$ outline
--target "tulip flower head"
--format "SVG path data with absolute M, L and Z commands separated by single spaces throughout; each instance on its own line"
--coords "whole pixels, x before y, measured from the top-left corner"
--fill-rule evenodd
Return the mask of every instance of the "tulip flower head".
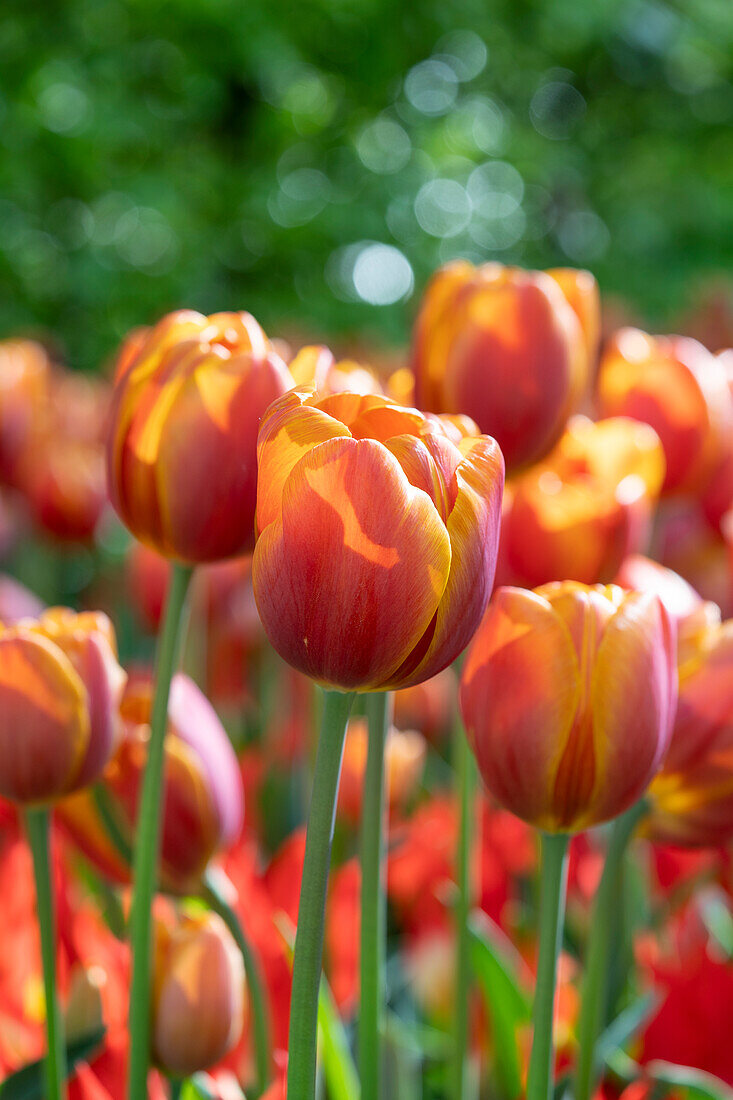
M 62 607 L 43 612 L 38 619 L 23 619 L 11 627 L 0 628 L 0 795 L 24 804 L 50 803 L 97 780 L 115 749 L 118 731 L 117 709 L 126 678 L 117 661 L 114 631 L 105 614 L 88 612 L 77 614 Z
M 652 428 L 624 416 L 594 422 L 583 416 L 574 417 L 548 458 L 511 481 L 505 495 L 500 548 L 500 578 L 510 583 L 530 587 L 567 578 L 587 584 L 610 582 L 623 559 L 630 553 L 647 548 L 652 516 L 664 478 L 665 462 L 660 441 Z
M 391 726 L 386 738 L 384 763 L 387 805 L 391 813 L 406 806 L 419 785 L 425 764 L 426 742 L 422 735 L 415 730 L 400 730 Z M 342 817 L 354 825 L 358 825 L 362 812 L 363 790 L 369 743 L 369 733 L 366 719 L 357 717 L 350 720 L 347 730 L 338 796 L 338 810 Z
M 579 293 L 570 300 L 563 291 L 572 281 L 572 273 L 557 274 L 525 271 L 493 263 L 476 268 L 466 261 L 457 261 L 437 271 L 426 291 L 414 332 L 412 363 L 416 380 L 416 402 L 421 408 L 442 413 L 468 413 L 482 430 L 496 437 L 511 471 L 542 458 L 558 438 L 569 416 L 576 410 L 587 383 L 590 368 L 589 351 L 598 319 L 590 320 L 592 294 Z M 589 273 L 577 272 L 577 278 L 595 284 Z M 576 309 L 581 301 L 585 319 L 583 328 Z
M 178 673 L 172 680 L 168 711 L 168 728 L 165 742 L 163 819 L 161 849 L 161 877 L 169 891 L 184 893 L 195 889 L 214 852 L 235 840 L 242 827 L 244 800 L 240 770 L 231 743 L 210 703 L 189 677 Z M 133 842 L 138 801 L 147 755 L 153 687 L 152 679 L 145 675 L 131 676 L 120 704 L 122 735 L 120 745 L 104 776 L 105 788 L 121 832 L 130 848 Z M 129 881 L 129 867 L 108 838 L 92 797 L 83 791 L 59 805 L 59 815 L 68 832 L 86 855 L 108 876 L 123 883 Z
M 350 392 L 364 394 L 382 394 L 382 387 L 376 375 L 370 368 L 352 360 L 344 360 L 337 362 L 331 351 L 326 346 L 317 345 L 302 347 L 288 366 L 296 386 L 312 385 L 321 395 L 329 395 L 340 392 Z
M 138 538 L 165 556 L 192 564 L 218 560 L 246 552 L 253 546 L 256 493 L 256 440 L 259 421 L 267 406 L 293 384 L 286 366 L 269 346 L 259 325 L 247 314 L 220 314 L 207 318 L 187 310 L 166 317 L 146 335 L 135 334 L 133 348 L 123 348 L 113 400 L 108 445 L 108 478 L 111 500 L 123 521 Z
M 434 676 L 464 648 L 478 625 L 489 597 L 494 573 L 503 480 L 503 458 L 494 440 L 484 436 L 464 437 L 454 444 L 442 422 L 379 396 L 339 394 L 324 398 L 297 389 L 274 402 L 263 419 L 258 442 L 259 473 L 257 519 L 259 534 L 253 560 L 253 586 L 260 616 L 271 642 L 285 660 L 326 687 L 370 692 L 406 686 Z
M 726 437 L 733 429 L 733 404 L 724 363 L 691 338 L 651 336 L 632 327 L 617 332 L 604 351 L 599 371 L 598 396 L 602 416 L 629 416 L 649 424 L 657 431 L 663 445 L 666 459 L 665 494 L 698 491 L 711 475 L 723 452 Z
M 726 844 L 733 836 L 733 620 L 711 625 L 697 635 L 695 645 L 690 644 L 680 656 L 679 675 L 679 700 L 670 748 L 662 769 L 650 787 L 651 816 L 647 830 L 654 839 L 684 847 L 717 847 Z
M 463 670 L 460 698 L 463 716 L 486 788 L 504 807 L 534 826 L 548 832 L 576 832 L 619 815 L 639 799 L 659 769 L 669 745 L 676 700 L 675 637 L 670 618 L 656 595 L 623 593 L 622 589 L 565 582 L 547 585 L 533 592 L 510 588 L 499 588 L 470 648 Z
M 155 960 L 154 964 L 152 1045 L 154 1058 L 159 1067 L 174 1077 L 187 1077 L 220 1061 L 240 1039 L 244 1022 L 245 974 L 241 953 L 219 915 L 207 913 L 194 917 L 185 917 L 172 930 L 160 923 L 156 927 Z

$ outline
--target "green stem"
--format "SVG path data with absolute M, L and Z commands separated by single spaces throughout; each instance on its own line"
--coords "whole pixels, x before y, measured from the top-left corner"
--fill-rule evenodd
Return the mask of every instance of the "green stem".
M 315 1094 L 318 999 L 322 964 L 325 906 L 338 789 L 346 727 L 354 696 L 327 690 L 317 754 L 309 815 L 294 957 L 290 1015 L 287 1090 L 288 1100 L 313 1100 Z
M 231 933 L 242 955 L 252 1007 L 257 1087 L 246 1094 L 255 1100 L 266 1090 L 270 1079 L 272 1059 L 268 1009 L 264 983 L 258 960 L 235 911 L 227 901 L 217 879 L 217 873 L 209 869 L 204 876 L 202 898 L 221 917 Z
M 65 1083 L 67 1074 L 65 1045 L 60 1012 L 56 991 L 55 915 L 50 865 L 49 836 L 50 812 L 45 808 L 32 808 L 25 811 L 25 825 L 33 859 L 37 902 L 37 912 L 40 929 L 46 1016 L 47 1052 L 45 1062 L 46 1092 L 47 1100 L 59 1100 L 66 1095 Z
M 562 940 L 567 873 L 568 834 L 542 834 L 541 854 L 541 884 L 539 934 L 539 952 L 533 1014 L 533 1040 L 527 1082 L 527 1100 L 549 1100 L 552 1091 L 553 1077 L 553 1021 L 557 962 Z
M 589 1100 L 593 1089 L 596 1070 L 594 1054 L 596 1042 L 603 1023 L 603 1010 L 608 988 L 611 940 L 616 917 L 624 854 L 637 825 L 647 810 L 646 803 L 642 800 L 613 822 L 611 830 L 602 877 L 595 897 L 586 952 L 578 1033 L 579 1050 L 575 1076 L 574 1100 Z
M 170 683 L 179 658 L 181 637 L 180 623 L 192 570 L 179 564 L 173 566 L 163 627 L 160 637 L 157 658 L 155 694 L 152 708 L 148 754 L 139 806 L 134 861 L 133 893 L 130 926 L 133 966 L 129 1008 L 130 1052 L 128 1094 L 130 1100 L 138 1100 L 147 1095 L 147 1082 L 150 1048 L 150 1014 L 152 923 L 152 899 L 155 891 L 160 839 L 162 807 L 162 776 Z
M 385 815 L 385 745 L 391 721 L 391 693 L 378 692 L 367 696 L 366 703 L 368 726 L 368 751 L 363 794 L 361 832 L 361 936 L 360 959 L 360 1007 L 358 1023 L 359 1068 L 362 1100 L 378 1100 L 380 1093 L 381 1069 L 381 1036 L 385 1002 L 386 934 L 386 898 L 384 877 Z
M 469 1005 L 471 974 L 470 959 L 470 940 L 468 922 L 472 904 L 471 877 L 471 848 L 473 836 L 473 820 L 476 773 L 474 759 L 461 724 L 457 721 L 454 732 L 454 757 L 456 784 L 460 807 L 460 818 L 456 860 L 456 870 L 458 894 L 455 910 L 456 952 L 452 1094 L 455 1100 L 463 1100 L 466 1087 L 466 1075 L 469 1045 Z
M 179 1078 L 171 1078 L 169 1082 L 170 1087 L 169 1091 L 170 1095 L 170 1100 L 179 1100 L 182 1095 L 184 1080 Z

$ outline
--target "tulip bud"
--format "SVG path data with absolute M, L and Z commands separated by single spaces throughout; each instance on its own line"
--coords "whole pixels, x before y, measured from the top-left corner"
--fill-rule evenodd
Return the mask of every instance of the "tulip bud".
M 117 708 L 126 677 L 117 662 L 114 633 L 107 617 L 100 613 L 76 613 L 61 607 L 45 611 L 38 619 L 23 619 L 13 626 L 0 629 L 0 795 L 27 804 L 52 802 L 97 780 L 115 748 L 117 732 Z
M 223 921 L 215 914 L 208 913 L 184 919 L 173 930 L 157 925 L 154 965 L 152 1048 L 156 1064 L 171 1076 L 184 1078 L 209 1067 L 221 1060 L 240 1039 L 244 1022 L 245 974 L 241 954 Z
M 16 624 L 20 619 L 37 618 L 42 614 L 44 607 L 43 602 L 32 592 L 10 575 L 0 574 L 0 623 L 7 625 Z
M 252 565 L 254 594 L 265 631 L 282 658 L 323 685 L 352 690 L 381 690 L 416 683 L 435 675 L 463 649 L 478 625 L 492 587 L 503 482 L 503 460 L 495 441 L 487 437 L 465 438 L 455 445 L 440 422 L 380 397 L 342 393 L 325 398 L 294 390 L 272 404 L 263 418 L 258 441 L 259 474 L 257 516 L 259 534 Z
M 697 635 L 695 645 L 689 644 L 679 664 L 679 700 L 670 748 L 661 771 L 650 787 L 651 817 L 647 830 L 654 839 L 687 847 L 715 847 L 725 845 L 733 836 L 733 620 L 711 626 Z
M 602 416 L 629 416 L 651 425 L 659 435 L 666 457 L 665 493 L 696 491 L 705 484 L 721 456 L 726 435 L 733 429 L 733 403 L 723 363 L 692 338 L 652 336 L 633 328 L 625 328 L 615 334 L 603 354 L 598 376 L 598 395 Z
M 25 495 L 34 519 L 40 527 L 58 539 L 68 542 L 86 542 L 92 539 L 107 501 L 107 494 L 103 450 L 99 445 L 61 436 L 50 435 L 46 438 L 36 439 L 27 450 L 20 465 L 19 484 Z
M 471 646 L 463 670 L 460 697 L 462 713 L 485 785 L 501 804 L 522 819 L 547 832 L 576 832 L 619 815 L 641 797 L 662 763 L 669 744 L 676 702 L 675 631 L 663 606 L 655 595 L 624 593 L 617 587 L 586 586 L 567 581 L 534 590 L 499 588 Z
M 383 392 L 381 384 L 375 374 L 370 368 L 352 360 L 337 361 L 326 346 L 306 346 L 301 349 L 289 364 L 289 369 L 296 386 L 312 385 L 319 394 L 323 396 L 341 392 L 349 392 L 363 394 L 379 394 Z
M 540 459 L 556 441 L 569 415 L 575 411 L 586 386 L 590 368 L 589 349 L 594 340 L 591 295 L 579 289 L 581 274 L 586 283 L 595 283 L 589 273 L 577 273 L 578 281 L 572 281 L 566 271 L 562 276 L 505 267 L 495 262 L 476 268 L 462 260 L 440 269 L 427 288 L 415 328 L 412 359 L 416 380 L 416 403 L 423 409 L 447 413 L 465 413 L 474 419 L 482 431 L 495 436 L 503 452 L 510 471 Z M 572 287 L 573 304 L 563 292 L 566 286 Z M 585 332 L 572 303 L 584 317 Z
M 44 348 L 37 342 L 19 339 L 0 342 L 0 479 L 14 485 L 17 472 L 17 462 L 39 418 L 46 415 L 51 372 L 50 360 Z
M 164 749 L 164 791 L 160 870 L 160 878 L 169 890 L 184 893 L 195 889 L 214 852 L 234 840 L 241 830 L 243 814 L 243 788 L 238 763 L 228 737 L 210 703 L 188 677 L 179 673 L 172 680 L 168 712 L 168 727 Z M 119 828 L 128 845 L 132 848 L 141 783 L 147 757 L 153 685 L 149 676 L 131 677 L 120 705 L 123 734 L 121 744 L 105 775 L 105 786 Z M 108 838 L 91 795 L 83 793 L 61 803 L 58 816 L 81 849 L 107 875 L 119 881 L 129 881 L 129 869 Z
M 131 349 L 124 348 L 113 398 L 108 448 L 108 478 L 111 500 L 123 521 L 139 539 L 168 557 L 191 563 L 214 561 L 246 552 L 253 546 L 256 485 L 256 442 L 259 420 L 269 404 L 293 385 L 288 370 L 276 354 L 268 348 L 263 332 L 248 314 L 220 314 L 207 318 L 190 311 L 167 316 Z
M 511 482 L 505 495 L 500 548 L 500 580 L 529 587 L 565 578 L 588 584 L 610 581 L 627 555 L 647 547 L 652 517 L 664 476 L 664 457 L 661 444 L 653 429 L 628 418 L 618 417 L 595 422 L 580 415 L 571 419 L 563 436 L 547 458 Z

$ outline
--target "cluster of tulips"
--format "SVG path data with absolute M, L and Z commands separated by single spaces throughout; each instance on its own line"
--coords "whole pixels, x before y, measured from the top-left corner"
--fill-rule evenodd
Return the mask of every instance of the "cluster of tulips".
M 28 1009 L 32 963 L 0 966 L 0 1096 L 105 1100 L 210 1096 L 348 1100 L 411 1096 L 531 1100 L 729 1095 L 730 1059 L 677 1070 L 656 1033 L 681 1031 L 680 1052 L 716 1033 L 688 1016 L 696 985 L 661 1006 L 637 995 L 628 953 L 629 842 L 647 844 L 656 892 L 647 930 L 633 929 L 637 972 L 666 987 L 664 944 L 694 952 L 725 975 L 707 940 L 733 958 L 729 842 L 733 835 L 733 624 L 730 599 L 733 528 L 733 353 L 629 328 L 602 337 L 598 286 L 588 271 L 538 271 L 456 262 L 435 273 L 416 320 L 410 363 L 387 374 L 311 345 L 294 353 L 245 313 L 174 312 L 123 342 L 110 385 L 62 371 L 41 346 L 23 339 L 0 344 L 0 534 L 12 542 L 23 514 L 59 541 L 89 543 L 120 520 L 131 535 L 125 573 L 104 610 L 49 608 L 7 575 L 0 584 L 0 879 L 17 901 L 0 938 L 19 945 L 37 913 L 44 985 L 40 1011 Z M 158 642 L 155 669 L 120 662 L 114 627 L 120 592 Z M 416 1085 L 402 1080 L 403 1063 L 418 1065 Z

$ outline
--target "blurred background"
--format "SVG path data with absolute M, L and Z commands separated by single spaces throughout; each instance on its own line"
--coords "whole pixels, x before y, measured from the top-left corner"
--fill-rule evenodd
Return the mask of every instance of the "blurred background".
M 590 266 L 622 316 L 658 328 L 686 328 L 716 347 L 732 341 L 726 276 L 733 263 L 733 10 L 730 0 L 460 0 L 413 3 L 390 0 L 314 0 L 302 5 L 274 0 L 61 0 L 52 7 L 4 0 L 0 40 L 0 337 L 20 332 L 50 334 L 70 365 L 90 370 L 108 357 L 127 330 L 175 307 L 252 310 L 270 333 L 403 346 L 420 292 L 434 267 L 457 255 L 537 266 Z

